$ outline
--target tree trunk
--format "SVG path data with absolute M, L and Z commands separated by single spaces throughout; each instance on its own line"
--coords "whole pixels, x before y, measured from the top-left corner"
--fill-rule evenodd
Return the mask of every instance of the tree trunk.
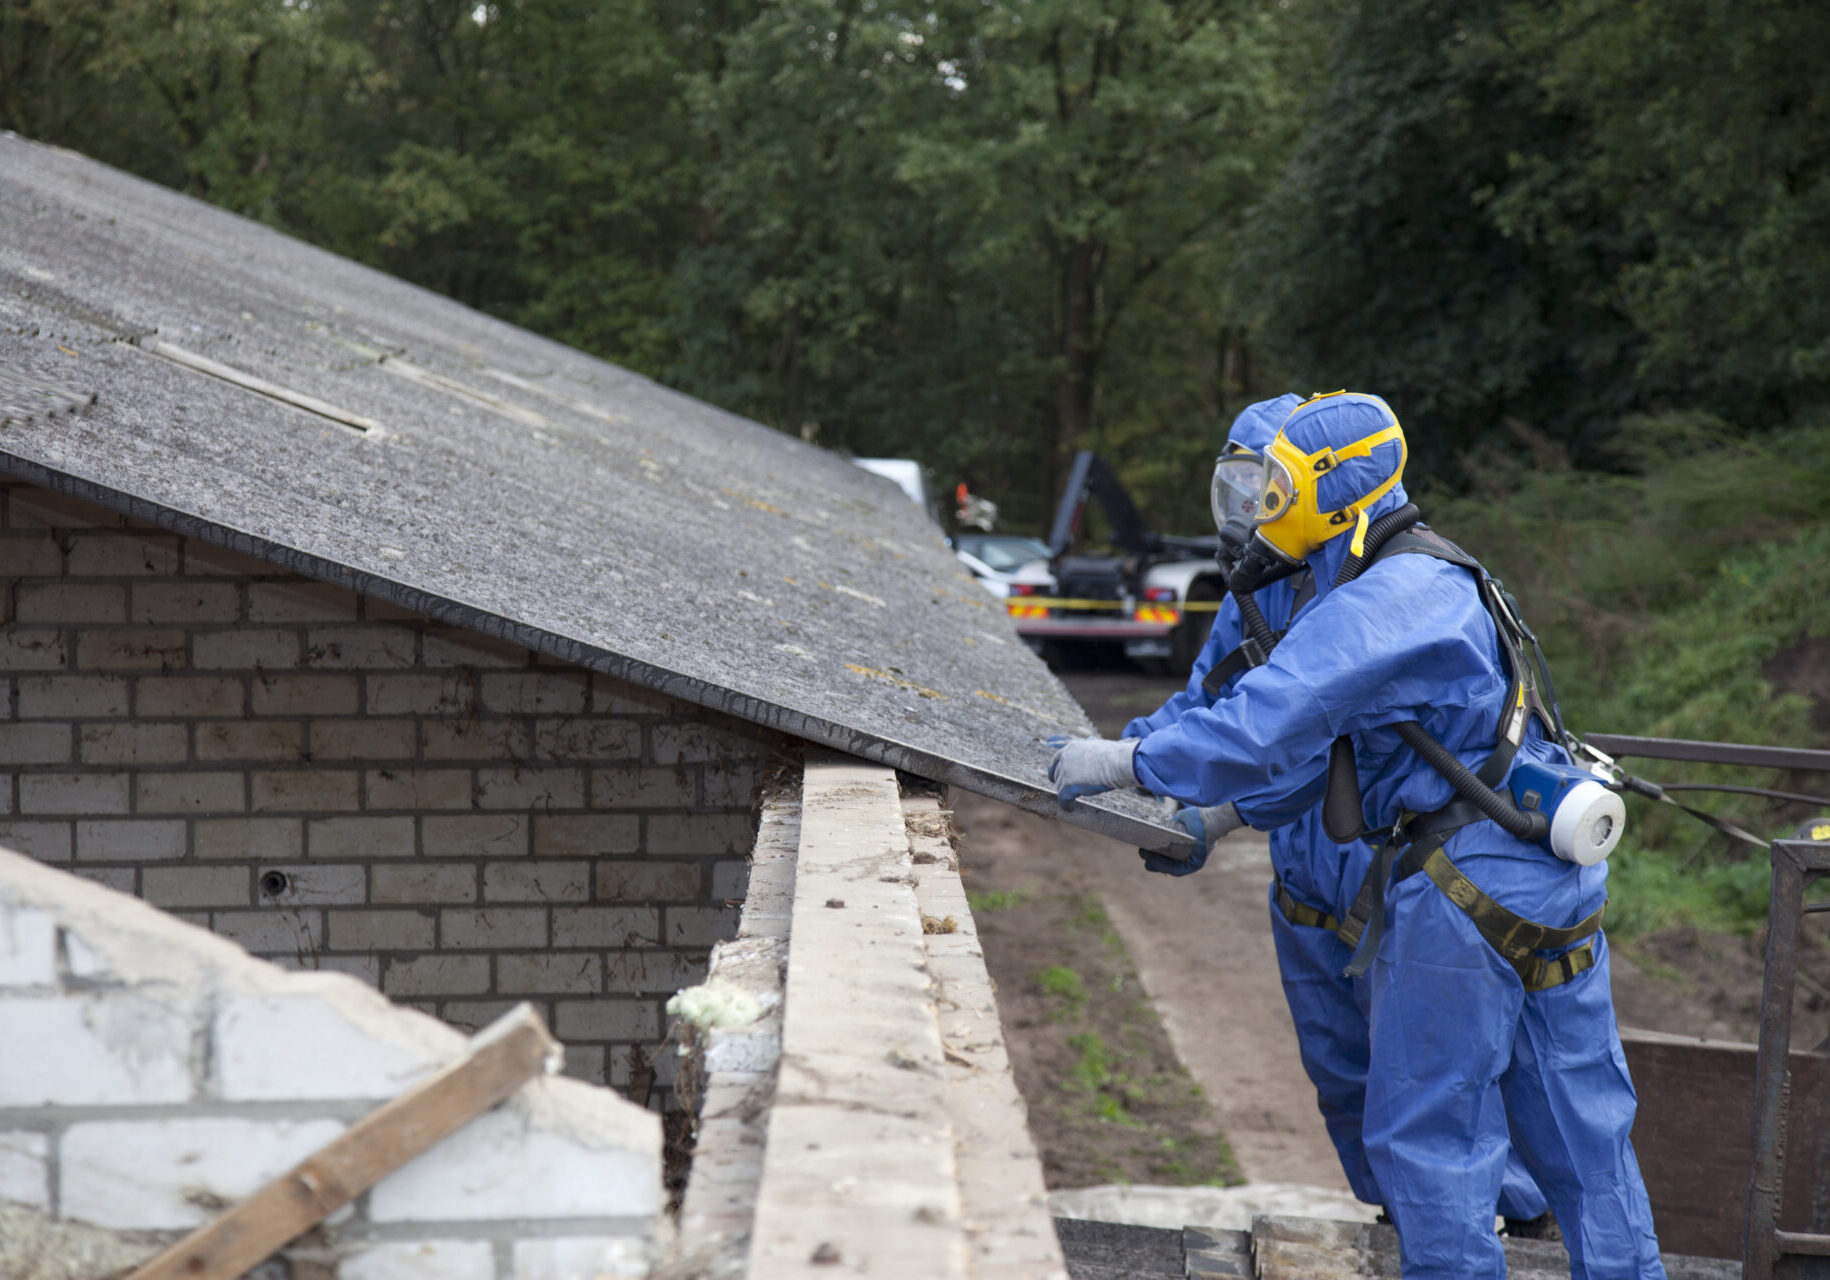
M 1088 240 L 1070 243 L 1059 265 L 1060 307 L 1059 371 L 1057 386 L 1057 455 L 1064 469 L 1091 433 L 1097 401 L 1099 352 L 1096 340 L 1098 309 L 1097 246 Z

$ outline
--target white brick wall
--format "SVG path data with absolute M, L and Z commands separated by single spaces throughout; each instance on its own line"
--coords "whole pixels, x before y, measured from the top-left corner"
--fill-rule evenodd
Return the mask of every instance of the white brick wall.
M 86 1231 L 110 1247 L 59 1258 L 60 1277 L 117 1275 L 122 1258 L 144 1257 L 335 1139 L 356 1118 L 463 1055 L 464 1037 L 433 1019 L 396 1007 L 352 979 L 324 973 L 288 974 L 131 899 L 0 849 L 0 1046 L 30 1046 L 30 1052 L 0 1051 L 0 1207 L 9 1225 L 48 1237 L 59 1231 Z M 396 1171 L 305 1239 L 297 1261 L 325 1280 L 468 1280 L 649 1275 L 662 1239 L 661 1136 L 658 1118 L 603 1089 L 564 1079 L 541 1079 Z M 433 954 L 408 963 L 445 982 L 459 971 Z M 487 988 L 491 958 L 466 956 Z
M 139 895 L 286 965 L 351 971 L 466 1028 L 503 998 L 528 998 L 551 1021 L 563 999 L 582 1038 L 571 1069 L 592 1080 L 636 1046 L 652 1052 L 666 996 L 703 975 L 709 947 L 735 927 L 725 903 L 741 898 L 754 828 L 750 798 L 777 738 L 763 731 L 344 590 L 32 488 L 0 483 L 0 741 L 0 843 Z M 600 1016 L 579 1012 L 595 997 L 606 1003 Z

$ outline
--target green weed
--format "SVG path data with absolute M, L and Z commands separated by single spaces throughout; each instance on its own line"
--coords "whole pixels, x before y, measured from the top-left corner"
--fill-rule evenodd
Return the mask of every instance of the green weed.
M 967 890 L 967 898 L 969 907 L 973 913 L 977 914 L 1008 909 L 1025 903 L 1031 896 L 1027 890 L 995 890 L 979 891 Z
M 1087 1032 L 1069 1036 L 1068 1045 L 1080 1055 L 1062 1087 L 1087 1094 L 1087 1108 L 1094 1119 L 1130 1128 L 1142 1127 L 1142 1122 L 1130 1113 L 1129 1104 L 1142 1099 L 1146 1092 L 1126 1074 L 1114 1068 L 1111 1054 L 1104 1041 L 1097 1033 Z
M 1087 995 L 1084 981 L 1078 972 L 1067 966 L 1056 965 L 1042 970 L 1038 975 L 1037 981 L 1043 993 L 1061 1002 L 1065 1007 L 1060 1016 L 1077 1015 L 1086 1005 Z
M 1234 1186 L 1246 1181 L 1226 1140 L 1221 1136 L 1193 1135 L 1181 1138 L 1165 1135 L 1158 1140 L 1163 1155 L 1154 1162 L 1153 1173 L 1164 1182 L 1173 1185 Z

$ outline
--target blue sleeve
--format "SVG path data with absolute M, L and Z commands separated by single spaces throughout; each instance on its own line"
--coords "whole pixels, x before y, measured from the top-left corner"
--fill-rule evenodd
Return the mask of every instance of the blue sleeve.
M 1145 788 L 1195 806 L 1234 802 L 1253 825 L 1282 825 L 1318 802 L 1326 780 L 1327 750 L 1336 737 L 1416 718 L 1456 750 L 1478 733 L 1460 709 L 1505 687 L 1491 642 L 1492 630 L 1467 572 L 1423 556 L 1403 556 L 1381 563 L 1362 577 L 1316 601 L 1292 627 L 1267 664 L 1242 675 L 1231 696 L 1144 737 L 1135 757 L 1135 770 Z
M 1140 738 L 1174 723 L 1190 710 L 1206 708 L 1213 700 L 1202 685 L 1206 676 L 1219 661 L 1238 647 L 1242 638 L 1241 620 L 1236 602 L 1229 595 L 1221 603 L 1207 641 L 1194 664 L 1186 688 L 1173 695 L 1155 711 L 1127 723 L 1120 735 L 1121 739 Z

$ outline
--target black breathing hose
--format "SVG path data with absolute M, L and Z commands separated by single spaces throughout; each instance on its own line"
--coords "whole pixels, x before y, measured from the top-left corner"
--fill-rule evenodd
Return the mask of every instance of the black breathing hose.
M 1337 574 L 1334 585 L 1338 587 L 1356 578 L 1375 557 L 1380 546 L 1392 535 L 1417 523 L 1421 517 L 1420 509 L 1413 503 L 1408 503 L 1370 523 L 1364 541 L 1362 554 L 1348 557 Z
M 1242 622 L 1247 632 L 1260 647 L 1267 656 L 1276 644 L 1275 634 L 1264 617 L 1252 593 L 1235 590 L 1232 594 L 1240 612 Z
M 1486 785 L 1452 753 L 1435 739 L 1415 720 L 1392 725 L 1401 738 L 1416 751 L 1453 786 L 1457 793 L 1474 804 L 1488 817 L 1509 833 L 1521 839 L 1534 842 L 1543 840 L 1549 832 L 1549 820 L 1543 813 L 1519 809 L 1509 796 L 1502 796 Z

